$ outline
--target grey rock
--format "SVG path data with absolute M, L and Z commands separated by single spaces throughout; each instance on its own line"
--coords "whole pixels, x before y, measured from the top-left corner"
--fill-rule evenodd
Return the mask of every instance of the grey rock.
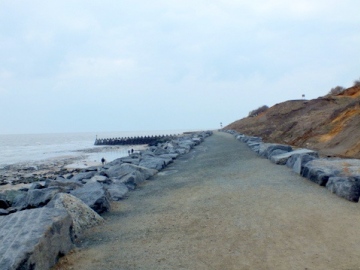
M 261 144 L 262 144 L 261 142 L 251 141 L 246 144 L 250 147 L 249 148 L 253 150 L 254 152 L 259 153 L 260 145 Z
M 276 144 L 268 143 L 264 143 L 260 145 L 259 151 L 259 155 L 264 157 L 267 158 L 271 158 L 273 150 L 282 150 L 286 152 L 288 152 L 292 151 L 292 147 L 288 145 Z
M 9 211 L 5 210 L 7 209 L 0 208 L 0 216 L 9 215 Z
M 138 184 L 146 180 L 145 179 L 145 178 L 141 173 L 137 172 L 133 172 L 131 173 L 126 175 L 122 177 L 118 180 L 117 181 L 126 185 L 128 189 L 133 190 L 137 187 Z
M 53 199 L 46 207 L 54 208 L 66 211 L 70 216 L 72 220 L 73 226 L 73 232 L 74 238 L 78 238 L 87 229 L 98 225 L 103 223 L 104 219 L 100 216 L 83 202 L 79 199 L 72 195 L 63 193 L 58 193 Z
M 360 193 L 360 180 L 353 177 L 330 177 L 326 185 L 326 188 L 330 190 L 333 194 L 334 193 L 339 196 L 353 202 L 357 202 L 359 201 Z
M 126 184 L 119 182 L 114 182 L 109 185 L 104 185 L 104 188 L 108 191 L 110 195 L 110 199 L 113 201 L 118 201 L 124 198 L 125 196 L 129 191 L 129 189 Z
M 92 209 L 98 213 L 100 214 L 104 212 L 106 212 L 110 210 L 110 204 L 109 199 L 110 197 L 108 193 L 99 182 L 89 182 L 82 187 L 77 189 L 70 192 L 70 194 L 80 199 L 81 200 Z
M 98 167 L 96 166 L 93 166 L 89 167 L 85 168 L 84 167 L 83 172 L 90 172 L 94 171 L 94 172 L 98 171 Z
M 71 173 L 68 173 L 63 175 L 62 174 L 62 178 L 66 179 L 70 179 L 75 175 Z
M 289 152 L 285 152 L 281 154 L 277 155 L 274 152 L 278 150 L 273 151 L 270 160 L 276 164 L 283 165 L 285 165 L 290 158 L 295 155 L 299 155 L 298 156 L 307 154 L 310 155 L 314 156 L 318 156 L 317 152 L 312 150 L 306 149 L 299 149 Z
M 279 149 L 275 149 L 275 150 L 271 152 L 271 153 L 268 157 L 269 159 L 275 163 L 273 160 L 277 160 L 272 158 L 275 156 L 284 155 L 282 154 L 287 153 L 289 152 Z M 279 164 L 278 162 L 277 164 Z M 283 165 L 282 163 L 281 165 Z
M 251 142 L 262 142 L 262 138 L 258 137 L 248 136 L 244 136 L 241 138 L 241 142 L 242 141 L 248 144 Z
M 307 178 L 313 182 L 318 184 L 321 186 L 326 186 L 328 179 L 333 176 L 337 176 L 338 172 L 323 166 L 322 166 L 315 163 L 313 162 L 317 160 L 314 160 L 307 162 L 304 166 L 302 170 L 301 176 Z
M 153 157 L 157 156 L 154 154 L 156 153 L 154 153 L 149 149 L 144 151 L 143 151 L 141 155 L 143 159 L 144 158 L 148 156 Z
M 122 163 L 128 163 L 136 165 L 139 165 L 140 161 L 140 159 L 139 158 L 125 157 L 126 158 L 121 158 Z
M 159 155 L 160 158 L 167 159 L 173 159 L 173 160 L 177 158 L 179 155 L 180 154 L 174 153 L 168 153 L 170 154 L 165 154 Z
M 18 190 L 7 190 L 1 195 L 2 199 L 3 199 L 7 202 L 9 206 L 11 206 L 15 203 L 19 201 L 24 200 L 26 196 L 26 192 Z
M 36 189 L 40 189 L 44 188 L 44 184 L 43 186 L 42 184 L 38 182 L 35 182 L 31 184 L 29 188 L 29 190 Z
M 134 172 L 139 172 L 142 176 L 143 174 L 144 179 L 148 179 L 149 178 L 157 173 L 157 170 L 146 168 L 147 167 L 137 166 L 132 164 L 122 163 L 124 164 L 112 166 L 107 170 L 103 172 L 110 178 L 113 177 L 120 178 L 128 174 L 130 174 Z
M 196 144 L 194 145 L 199 145 L 202 141 L 203 143 L 203 138 L 197 137 L 199 138 L 194 137 L 196 138 L 192 138 L 192 141 Z
M 193 148 L 196 144 L 195 142 L 194 142 L 190 139 L 186 140 L 183 140 L 178 143 L 179 147 L 188 149 L 189 150 Z
M 124 158 L 119 158 L 117 159 L 116 159 L 108 163 L 107 163 L 105 167 L 108 169 L 109 167 L 117 165 L 121 165 L 123 162 L 124 164 L 123 159 Z
M 111 181 L 107 176 L 101 175 L 96 175 L 92 177 L 89 181 L 90 182 L 108 183 L 111 183 Z
M 184 148 L 179 147 L 175 148 L 175 153 L 180 154 L 178 155 L 182 155 L 188 153 L 190 150 L 190 148 Z
M 160 147 L 156 147 L 156 149 L 152 152 L 156 155 L 160 155 L 167 154 L 168 152 L 167 150 Z
M 8 216 L 0 216 L 0 255 L 0 269 L 12 270 L 19 269 L 50 269 L 56 263 L 60 256 L 64 255 L 74 247 L 72 241 L 72 219 L 65 211 L 56 209 L 46 208 L 26 210 L 12 214 Z
M 70 179 L 70 180 L 75 181 L 82 181 L 84 179 L 89 179 L 93 177 L 96 173 L 96 171 L 90 171 L 88 172 L 83 172 L 76 175 L 71 178 Z
M 53 187 L 49 188 L 29 190 L 26 194 L 21 200 L 17 200 L 12 206 L 17 208 L 20 209 L 26 209 L 42 207 L 46 205 L 57 193 L 61 192 L 61 189 L 60 189 L 56 187 Z
M 295 173 L 302 175 L 305 166 L 308 162 L 318 158 L 318 155 L 314 153 L 315 154 L 300 154 L 292 155 L 287 161 L 286 166 L 292 168 Z
M 140 166 L 145 167 L 150 169 L 161 170 L 167 166 L 168 164 L 172 162 L 172 158 L 168 158 L 152 157 L 142 159 L 139 165 Z
M 321 184 L 322 185 L 326 185 L 327 181 L 330 177 L 355 177 L 359 174 L 360 166 L 360 160 L 354 159 L 313 159 L 305 164 L 303 169 L 301 175 L 308 178 L 313 181 Z
M 56 180 L 46 180 L 46 184 L 45 185 L 50 188 L 51 187 L 57 187 L 62 189 L 62 191 L 67 192 L 68 192 L 75 189 L 80 187 L 83 186 L 81 182 L 77 181 L 75 181 L 72 179 L 57 178 Z

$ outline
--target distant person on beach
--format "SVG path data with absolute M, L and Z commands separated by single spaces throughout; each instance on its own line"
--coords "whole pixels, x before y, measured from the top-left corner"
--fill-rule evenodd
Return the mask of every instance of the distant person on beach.
M 131 150 L 131 154 L 133 154 L 134 150 L 132 148 Z
M 128 150 L 128 154 L 130 157 L 130 150 Z
M 101 159 L 101 161 L 103 166 L 104 166 L 106 161 L 104 157 Z

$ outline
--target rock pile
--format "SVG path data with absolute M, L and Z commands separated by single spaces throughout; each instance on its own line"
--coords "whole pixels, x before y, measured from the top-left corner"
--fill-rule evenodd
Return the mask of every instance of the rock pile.
M 1 244 L 0 249 L 0 269 L 49 269 L 56 261 L 73 247 L 74 242 L 85 229 L 101 223 L 103 219 L 98 215 L 111 209 L 111 201 L 117 201 L 126 197 L 128 192 L 135 189 L 141 183 L 149 179 L 169 164 L 180 155 L 187 153 L 195 146 L 199 144 L 207 137 L 211 135 L 211 130 L 183 135 L 169 141 L 150 147 L 146 150 L 129 156 L 117 159 L 101 167 L 91 167 L 78 172 L 62 171 L 66 173 L 44 181 L 32 181 L 31 187 L 14 190 L 6 190 L 0 194 L 0 240 Z
M 291 146 L 287 145 L 271 143 L 264 143 L 260 137 L 247 136 L 239 133 L 233 130 L 224 131 L 235 136 L 237 140 L 246 143 L 254 152 L 263 157 L 267 158 L 276 164 L 285 165 L 292 169 L 295 172 L 317 184 L 325 187 L 333 193 L 352 202 L 358 202 L 360 195 L 360 160 L 356 159 L 324 158 L 320 158 L 317 152 L 309 149 L 293 149 Z

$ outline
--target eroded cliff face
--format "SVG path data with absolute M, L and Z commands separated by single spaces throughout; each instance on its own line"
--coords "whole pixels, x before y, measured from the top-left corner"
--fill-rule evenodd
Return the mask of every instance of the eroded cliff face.
M 356 158 L 360 158 L 360 86 L 354 86 L 337 95 L 330 95 L 311 100 L 293 100 L 274 105 L 265 112 L 255 117 L 248 117 L 234 122 L 223 129 L 232 129 L 245 134 L 262 137 L 264 141 L 283 143 L 299 147 L 305 147 L 318 150 L 320 154 L 327 156 L 335 156 Z

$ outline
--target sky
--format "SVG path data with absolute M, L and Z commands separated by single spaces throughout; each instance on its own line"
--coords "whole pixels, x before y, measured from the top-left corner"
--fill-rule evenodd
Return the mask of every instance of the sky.
M 105 1 L 77 0 L 48 1 L 44 0 L 21 1 L 17 0 L 0 0 L 0 134 L 76 132 L 200 129 L 215 129 L 247 116 L 250 111 L 264 105 L 270 106 L 288 100 L 305 98 L 312 99 L 325 95 L 335 86 L 350 87 L 360 76 L 360 0 L 304 0 L 300 1 L 276 0 L 190 0 L 109 0 Z

